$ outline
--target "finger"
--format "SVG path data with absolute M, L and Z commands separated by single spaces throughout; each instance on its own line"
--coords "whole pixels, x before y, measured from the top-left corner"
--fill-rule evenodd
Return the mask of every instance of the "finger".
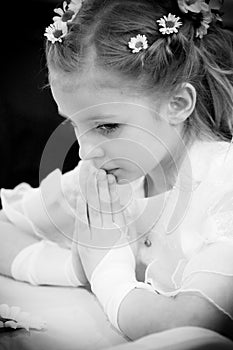
M 96 170 L 90 160 L 83 160 L 79 162 L 78 182 L 79 193 L 80 192 L 81 194 L 83 198 L 87 199 L 87 195 L 86 191 L 87 187 L 87 180 L 90 174 L 94 173 Z
M 76 212 L 76 216 L 74 234 L 73 239 L 75 244 L 87 244 L 90 240 L 90 233 L 87 210 L 87 204 L 81 194 L 78 194 L 77 199 Z
M 97 185 L 97 180 L 96 176 L 97 174 L 96 169 L 94 172 L 90 172 L 88 176 L 86 185 L 87 201 L 88 207 L 87 205 L 89 222 L 90 227 L 97 228 L 103 227 L 102 226 L 102 221 L 100 205 L 99 199 L 99 195 Z
M 116 189 L 116 181 L 114 176 L 110 174 L 108 177 L 109 190 L 111 203 L 111 207 L 113 220 L 116 225 L 122 229 L 120 230 L 125 230 L 126 228 L 126 222 L 123 209 L 120 203 L 120 199 Z
M 108 180 L 106 172 L 104 170 L 100 169 L 97 175 L 98 192 L 99 196 L 100 207 L 101 213 L 102 223 L 102 227 L 107 228 L 112 228 L 113 221 L 111 203 Z

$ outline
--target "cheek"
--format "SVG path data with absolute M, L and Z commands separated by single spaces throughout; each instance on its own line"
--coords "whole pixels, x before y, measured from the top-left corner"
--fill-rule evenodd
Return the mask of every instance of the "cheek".
M 126 138 L 125 139 L 115 140 L 108 141 L 104 146 L 104 151 L 108 158 L 112 160 L 116 160 L 118 165 L 123 167 L 127 167 L 127 169 L 138 169 L 138 171 L 143 171 L 144 173 L 150 170 L 161 160 L 159 155 L 155 153 L 156 147 L 154 140 L 149 139 L 147 135 L 147 140 L 143 140 L 139 138 L 137 140 L 130 140 Z

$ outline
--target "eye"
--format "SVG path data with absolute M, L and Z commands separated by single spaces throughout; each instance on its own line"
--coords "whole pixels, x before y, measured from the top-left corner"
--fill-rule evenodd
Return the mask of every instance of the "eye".
M 104 135 L 108 135 L 115 132 L 118 128 L 119 130 L 120 124 L 114 123 L 110 123 L 108 124 L 102 124 L 97 126 L 96 129 Z

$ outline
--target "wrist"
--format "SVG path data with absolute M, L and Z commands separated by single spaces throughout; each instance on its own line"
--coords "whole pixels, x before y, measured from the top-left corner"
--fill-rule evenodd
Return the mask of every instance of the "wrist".
M 113 326 L 121 332 L 118 323 L 118 314 L 120 306 L 125 297 L 135 288 L 140 288 L 154 291 L 150 285 L 142 282 L 137 282 L 135 271 L 135 258 L 129 245 L 124 246 L 126 247 L 121 248 L 111 249 L 94 271 L 91 277 L 91 281 L 90 282 L 92 291 L 96 296 Z M 120 249 L 120 251 L 116 250 Z

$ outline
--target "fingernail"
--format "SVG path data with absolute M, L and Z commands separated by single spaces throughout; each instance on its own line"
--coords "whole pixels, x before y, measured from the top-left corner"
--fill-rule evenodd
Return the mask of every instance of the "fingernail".
M 102 181 L 106 179 L 106 173 L 103 169 L 99 169 L 99 171 L 97 173 L 97 179 L 101 181 Z
M 115 182 L 115 177 L 111 174 L 107 175 L 107 176 L 109 184 L 114 184 Z

